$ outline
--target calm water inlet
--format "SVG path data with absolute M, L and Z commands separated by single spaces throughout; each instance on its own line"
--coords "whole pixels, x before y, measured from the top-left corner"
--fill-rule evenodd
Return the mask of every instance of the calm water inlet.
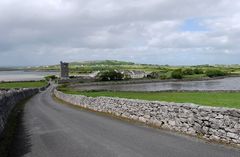
M 57 74 L 56 72 L 30 72 L 26 71 L 28 72 L 22 71 L 0 71 L 0 81 L 22 81 L 37 80 L 41 80 L 45 77 L 44 76 L 50 75 Z
M 232 78 L 227 78 L 215 80 L 194 81 L 171 82 L 160 82 L 148 83 L 130 84 L 126 84 L 96 85 L 82 86 L 78 86 L 77 89 L 82 90 L 103 90 L 124 91 L 156 91 L 177 90 L 187 90 L 191 91 L 196 90 L 207 90 L 211 91 L 218 90 L 240 90 L 240 77 L 230 77 Z

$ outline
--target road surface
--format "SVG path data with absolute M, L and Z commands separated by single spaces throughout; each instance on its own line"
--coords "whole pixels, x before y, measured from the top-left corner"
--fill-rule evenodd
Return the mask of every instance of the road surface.
M 29 100 L 26 105 L 23 120 L 23 128 L 19 129 L 19 133 L 16 137 L 16 143 L 10 156 L 39 157 L 240 157 L 240 151 L 235 149 L 225 147 L 206 143 L 195 138 L 188 137 L 171 133 L 164 131 L 122 121 L 109 117 L 90 112 L 85 111 L 66 105 L 56 102 L 51 96 L 52 86 L 46 91 L 40 93 Z

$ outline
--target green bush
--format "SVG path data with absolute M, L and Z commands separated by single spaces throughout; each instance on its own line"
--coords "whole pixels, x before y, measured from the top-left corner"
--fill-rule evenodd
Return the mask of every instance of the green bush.
M 204 74 L 204 71 L 201 69 L 197 68 L 193 70 L 194 72 L 194 74 Z
M 75 78 L 75 76 L 69 76 L 70 80 L 71 79 Z
M 177 69 L 173 71 L 171 75 L 172 78 L 177 79 L 182 79 L 183 78 L 183 74 L 182 69 Z
M 112 71 L 107 71 L 99 73 L 98 78 L 99 80 L 104 81 L 110 81 L 119 80 L 123 80 L 124 76 L 124 75 L 119 72 L 118 72 L 114 70 Z
M 52 80 L 56 80 L 58 78 L 54 75 L 49 75 L 44 77 L 46 81 Z
M 189 68 L 190 69 L 187 69 L 183 70 L 183 74 L 186 75 L 193 75 L 194 74 L 194 70 Z
M 214 77 L 223 76 L 227 75 L 227 73 L 223 71 L 219 70 L 210 69 L 206 71 L 206 75 L 209 77 Z
M 126 80 L 130 80 L 131 78 L 132 77 L 128 74 L 123 74 L 123 79 Z
M 164 80 L 168 78 L 167 77 L 166 75 L 160 75 L 160 79 Z
M 156 72 L 152 72 L 146 76 L 148 77 L 146 78 L 156 79 L 160 77 L 160 74 Z

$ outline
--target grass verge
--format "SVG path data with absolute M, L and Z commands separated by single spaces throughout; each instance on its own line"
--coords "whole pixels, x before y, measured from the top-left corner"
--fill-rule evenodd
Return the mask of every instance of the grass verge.
M 42 87 L 47 85 L 47 82 L 45 81 L 22 81 L 24 82 L 20 81 L 22 82 L 4 82 L 0 83 L 0 90 L 1 88 L 4 89 L 19 88 L 37 88 Z
M 91 97 L 97 97 L 101 96 L 114 97 L 124 98 L 131 99 L 138 99 L 142 100 L 159 101 L 173 102 L 182 103 L 193 103 L 202 105 L 207 106 L 221 107 L 236 108 L 240 109 L 240 92 L 133 92 L 111 91 L 76 91 L 66 87 L 67 88 L 58 88 L 65 93 L 70 94 L 83 95 Z

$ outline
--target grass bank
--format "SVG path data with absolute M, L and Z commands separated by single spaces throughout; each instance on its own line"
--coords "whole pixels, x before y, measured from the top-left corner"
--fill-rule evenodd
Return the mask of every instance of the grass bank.
M 75 91 L 68 88 L 58 88 L 65 93 L 69 94 L 86 95 L 84 96 L 96 97 L 100 96 L 115 97 L 133 99 L 137 99 L 155 101 L 165 101 L 169 102 L 186 103 L 193 103 L 202 105 L 207 106 L 223 107 L 236 108 L 240 108 L 240 92 L 127 92 L 99 91 Z
M 0 89 L 4 89 L 19 88 L 37 88 L 42 87 L 47 85 L 47 82 L 45 81 L 22 81 L 24 82 L 20 81 L 22 82 L 1 82 L 0 85 Z

